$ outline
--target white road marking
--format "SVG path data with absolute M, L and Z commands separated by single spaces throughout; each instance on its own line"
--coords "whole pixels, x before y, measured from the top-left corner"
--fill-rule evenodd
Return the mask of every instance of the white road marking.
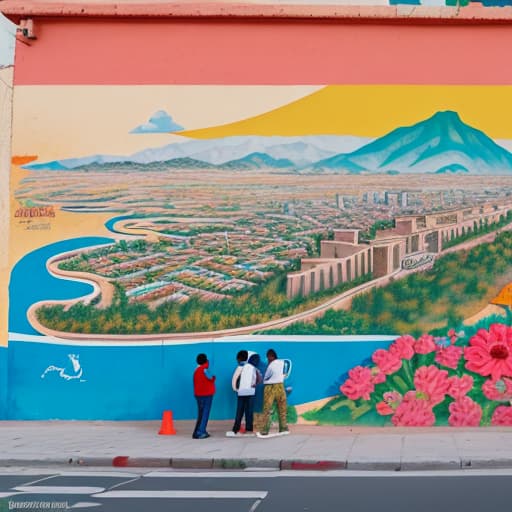
M 135 481 L 140 480 L 141 476 L 139 475 L 135 475 L 135 476 L 132 474 L 130 479 L 128 480 L 124 480 L 116 484 L 109 487 L 109 489 L 110 491 L 122 485 L 125 485 Z
M 52 478 L 55 476 L 57 476 L 56 473 L 53 473 L 40 478 L 39 479 L 28 482 L 25 483 L 25 486 L 29 486 L 42 481 Z
M 62 486 L 20 486 L 18 487 L 14 487 L 13 489 L 19 492 L 31 494 L 93 494 L 102 492 L 106 489 L 102 487 L 98 487 Z
M 84 471 L 77 470 L 75 471 L 64 471 L 58 472 L 58 476 L 73 476 L 96 477 L 110 477 L 129 478 L 133 478 L 134 473 L 130 472 L 119 472 L 111 471 L 113 472 L 105 471 L 92 471 L 88 470 Z
M 261 502 L 263 500 L 258 500 L 254 502 L 254 503 L 249 510 L 249 512 L 254 512 Z
M 210 491 L 188 490 L 126 490 L 124 491 L 109 491 L 93 495 L 92 497 L 99 498 L 154 498 L 203 499 L 252 499 L 263 500 L 269 493 L 265 491 Z
M 0 498 L 7 498 L 13 496 L 18 495 L 21 493 L 15 492 L 0 492 Z
M 88 508 L 92 507 L 101 506 L 101 503 L 85 502 L 78 502 L 69 507 L 70 508 Z

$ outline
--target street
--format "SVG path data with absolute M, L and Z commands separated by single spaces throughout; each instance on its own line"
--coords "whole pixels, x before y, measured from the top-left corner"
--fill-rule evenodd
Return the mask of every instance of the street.
M 512 483 L 512 470 L 484 471 L 480 470 L 424 472 L 306 472 L 266 471 L 214 472 L 202 473 L 142 470 L 126 471 L 92 471 L 84 468 L 74 471 L 22 468 L 12 469 L 4 468 L 0 474 L 0 511 L 17 510 L 33 510 L 94 509 L 100 512 L 133 512 L 143 510 L 150 512 L 170 511 L 213 512 L 278 512 L 286 511 L 329 512 L 340 510 L 351 512 L 380 510 L 387 511 L 444 512 L 460 510 L 467 512 L 488 512 L 508 510 L 511 501 L 509 487 Z

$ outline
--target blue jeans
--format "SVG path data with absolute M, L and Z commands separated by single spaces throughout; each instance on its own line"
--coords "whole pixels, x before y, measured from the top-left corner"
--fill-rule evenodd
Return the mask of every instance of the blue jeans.
M 233 428 L 233 432 L 237 433 L 240 429 L 243 416 L 245 415 L 246 431 L 251 433 L 253 430 L 253 423 L 254 401 L 255 398 L 253 394 L 252 396 L 238 396 L 237 401 L 237 407 L 235 420 Z
M 197 420 L 193 434 L 193 437 L 197 437 L 207 434 L 206 429 L 209 417 L 212 402 L 213 398 L 213 394 L 208 396 L 195 396 L 197 402 L 198 408 L 198 413 Z

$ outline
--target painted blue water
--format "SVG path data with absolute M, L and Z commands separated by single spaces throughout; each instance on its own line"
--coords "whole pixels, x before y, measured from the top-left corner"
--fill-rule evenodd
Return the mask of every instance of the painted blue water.
M 26 312 L 32 304 L 42 300 L 62 300 L 80 297 L 89 294 L 93 289 L 92 285 L 65 279 L 59 279 L 50 275 L 45 267 L 48 259 L 58 254 L 80 248 L 110 243 L 114 240 L 103 237 L 83 237 L 61 241 L 42 247 L 26 255 L 17 263 L 12 271 L 9 286 L 9 331 L 26 334 L 33 334 L 37 333 L 28 322 Z
M 104 224 L 105 226 L 110 232 L 114 233 L 125 234 L 118 231 L 114 228 L 115 223 L 119 221 L 130 219 L 139 219 L 142 217 L 135 215 L 122 215 L 124 216 L 120 216 L 114 217 L 110 219 Z
M 264 337 L 240 339 L 229 341 L 170 345 L 86 346 L 70 343 L 66 345 L 22 341 L 13 334 L 9 342 L 9 358 L 6 350 L 0 351 L 0 375 L 7 375 L 6 366 L 9 371 L 9 390 L 0 394 L 0 419 L 85 419 L 136 420 L 160 418 L 163 410 L 171 409 L 177 419 L 190 419 L 195 417 L 196 407 L 192 387 L 192 374 L 195 368 L 195 357 L 200 352 L 208 353 L 212 371 L 217 377 L 217 392 L 213 401 L 212 419 L 227 419 L 233 417 L 236 398 L 231 388 L 231 376 L 235 366 L 235 354 L 242 348 L 258 352 L 264 358 L 268 348 L 276 349 L 279 356 L 293 360 L 293 373 L 285 384 L 292 387 L 289 403 L 298 404 L 323 398 L 337 393 L 340 382 L 349 369 L 367 359 L 377 348 L 386 348 L 392 340 L 385 336 L 370 341 L 340 340 L 328 342 L 323 338 L 312 336 L 305 339 L 290 337 L 268 339 Z M 82 296 L 92 292 L 92 285 L 52 277 L 46 270 L 46 263 L 52 256 L 80 248 L 112 243 L 112 239 L 101 237 L 86 237 L 61 241 L 41 248 L 28 254 L 18 262 L 11 273 L 9 323 L 10 333 L 37 334 L 27 321 L 26 312 L 32 304 L 41 300 L 64 300 Z M 69 354 L 78 356 L 83 373 L 79 378 L 64 378 L 76 375 Z M 49 372 L 43 377 L 45 370 L 52 365 L 63 370 Z M 8 388 L 0 380 L 0 390 Z M 110 228 L 120 217 L 111 220 Z
M 327 341 L 312 336 L 306 341 L 291 336 L 282 341 L 258 336 L 258 341 L 252 341 L 250 337 L 230 342 L 223 341 L 173 345 L 133 346 L 95 346 L 61 345 L 11 340 L 9 344 L 9 384 L 8 419 L 82 419 L 139 420 L 160 418 L 163 410 L 172 410 L 176 419 L 192 419 L 196 413 L 196 405 L 193 395 L 192 374 L 196 366 L 194 357 L 201 352 L 206 353 L 211 361 L 211 372 L 216 375 L 217 391 L 213 402 L 212 419 L 229 419 L 234 417 L 236 397 L 231 388 L 231 377 L 236 365 L 236 353 L 243 348 L 258 352 L 264 361 L 267 349 L 274 348 L 279 356 L 293 360 L 293 372 L 285 384 L 294 388 L 288 398 L 290 404 L 298 404 L 324 398 L 338 393 L 340 379 L 351 368 L 369 357 L 377 348 L 386 348 L 391 342 L 390 337 L 383 336 L 371 341 Z M 68 354 L 78 355 L 83 373 L 80 378 L 67 380 L 54 371 L 41 377 L 50 364 L 64 369 L 67 375 L 75 375 Z

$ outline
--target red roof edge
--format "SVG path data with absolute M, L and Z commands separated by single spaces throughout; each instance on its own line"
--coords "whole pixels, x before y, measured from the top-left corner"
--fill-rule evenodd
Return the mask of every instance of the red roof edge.
M 333 20 L 343 22 L 427 23 L 440 24 L 453 24 L 512 23 L 512 7 L 486 7 L 473 3 L 466 7 L 437 7 L 406 5 L 382 6 L 314 5 L 288 5 L 220 2 L 214 1 L 195 2 L 188 0 L 178 2 L 152 1 L 135 3 L 118 1 L 98 3 L 82 1 L 56 2 L 40 0 L 0 0 L 0 11 L 15 22 L 28 17 L 74 17 L 159 18 L 226 18 L 285 19 L 289 18 Z

